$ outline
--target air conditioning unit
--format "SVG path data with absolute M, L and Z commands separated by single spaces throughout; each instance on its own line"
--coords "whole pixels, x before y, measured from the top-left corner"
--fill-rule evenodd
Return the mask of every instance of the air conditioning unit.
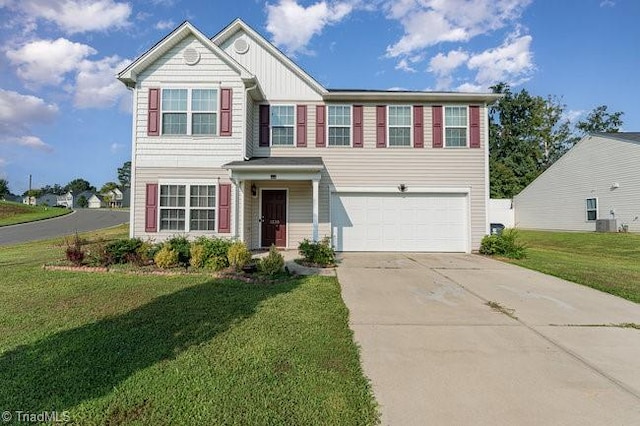
M 600 219 L 596 220 L 596 232 L 617 232 L 617 220 L 615 219 Z

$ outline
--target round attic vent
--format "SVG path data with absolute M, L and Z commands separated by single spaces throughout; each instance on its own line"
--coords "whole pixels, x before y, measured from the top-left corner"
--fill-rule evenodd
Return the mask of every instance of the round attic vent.
M 200 57 L 200 53 L 196 50 L 193 48 L 188 48 L 184 50 L 183 54 L 184 62 L 189 65 L 194 65 L 199 62 Z
M 249 44 L 246 39 L 242 38 L 238 38 L 233 44 L 234 45 L 234 49 L 238 54 L 242 54 L 246 53 L 249 49 Z

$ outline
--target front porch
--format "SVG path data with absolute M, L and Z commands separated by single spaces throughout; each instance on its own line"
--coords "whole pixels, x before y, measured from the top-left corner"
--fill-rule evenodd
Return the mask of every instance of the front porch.
M 269 158 L 256 158 L 245 161 L 235 161 L 224 166 L 230 173 L 230 178 L 238 189 L 237 223 L 242 224 L 238 230 L 238 236 L 252 249 L 267 248 L 273 244 L 278 247 L 293 249 L 305 238 L 318 240 L 321 232 L 328 235 L 329 227 L 329 214 L 327 204 L 320 205 L 320 181 L 324 165 L 320 157 L 271 157 Z

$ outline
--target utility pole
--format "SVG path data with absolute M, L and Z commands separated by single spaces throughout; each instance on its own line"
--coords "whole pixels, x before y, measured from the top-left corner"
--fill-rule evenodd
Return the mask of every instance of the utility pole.
M 33 175 L 29 174 L 29 182 L 28 199 L 28 205 L 32 205 L 32 176 Z

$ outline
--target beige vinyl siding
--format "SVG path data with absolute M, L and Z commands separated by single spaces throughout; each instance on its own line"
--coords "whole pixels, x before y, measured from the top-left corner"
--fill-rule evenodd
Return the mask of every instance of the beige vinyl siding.
M 631 232 L 640 232 L 640 144 L 606 137 L 591 136 L 585 138 L 514 198 L 515 218 L 515 226 L 526 229 L 570 230 L 595 231 L 595 222 L 586 220 L 586 198 L 598 198 L 598 218 L 605 219 L 614 218 L 610 211 L 614 211 L 619 225 L 628 224 Z M 620 187 L 612 188 L 613 183 L 617 183 Z
M 375 133 L 375 104 L 365 104 L 363 113 L 364 148 L 342 147 L 315 148 L 315 105 L 310 105 L 308 112 L 307 140 L 308 144 L 307 148 L 289 147 L 264 148 L 258 146 L 257 125 L 254 125 L 254 156 L 322 156 L 326 168 L 323 172 L 320 184 L 320 224 L 329 222 L 329 200 L 331 188 L 353 187 L 397 188 L 402 182 L 409 187 L 449 188 L 469 188 L 470 200 L 471 248 L 477 250 L 487 228 L 486 209 L 487 189 L 485 183 L 485 120 L 481 120 L 481 149 L 461 148 L 432 148 L 432 130 L 431 105 L 425 105 L 424 115 L 425 148 L 402 147 L 376 148 Z M 320 236 L 329 235 L 329 228 L 326 232 L 321 229 Z M 486 113 L 486 109 L 482 107 L 481 114 Z M 312 231 L 309 225 L 309 236 Z
M 286 102 L 321 101 L 321 97 L 309 84 L 301 79 L 294 73 L 280 60 L 274 56 L 244 32 L 240 31 L 233 35 L 221 45 L 222 49 L 250 72 L 259 77 L 261 90 L 270 101 Z M 245 54 L 240 54 L 235 51 L 233 44 L 240 37 L 244 38 L 249 44 L 249 49 Z
M 246 108 L 245 121 L 244 126 L 246 138 L 246 157 L 251 158 L 253 154 L 254 138 L 253 125 L 252 125 L 254 113 L 257 109 L 255 103 L 248 93 L 245 102 Z
M 244 140 L 246 133 L 244 104 L 245 100 L 244 86 L 238 74 L 194 37 L 190 35 L 172 48 L 142 73 L 138 76 L 137 103 L 135 137 L 135 145 L 136 165 L 140 167 L 219 167 L 224 164 L 242 157 Z M 197 87 L 209 87 L 218 89 L 218 105 L 221 88 L 231 88 L 233 92 L 232 119 L 232 137 L 206 136 L 147 136 L 148 88 L 172 88 L 177 87 L 192 88 Z M 185 65 L 182 52 L 187 48 L 195 48 L 202 56 L 196 65 Z M 218 132 L 220 116 L 218 112 Z
M 168 168 L 148 168 L 136 167 L 136 179 L 134 185 L 134 205 L 130 207 L 134 210 L 134 221 L 132 225 L 132 236 L 147 239 L 151 239 L 157 242 L 162 241 L 172 236 L 182 234 L 178 231 L 161 231 L 153 233 L 145 233 L 145 215 L 146 187 L 147 183 L 169 182 L 173 180 L 178 182 L 189 181 L 197 184 L 198 180 L 205 181 L 218 180 L 218 183 L 230 183 L 228 171 L 217 168 L 190 168 L 186 167 Z M 220 234 L 225 237 L 233 237 L 235 232 L 236 212 L 236 192 L 235 187 L 232 183 L 231 190 L 231 234 Z M 217 234 L 207 231 L 191 231 L 188 236 L 195 237 L 202 235 L 212 236 Z M 216 188 L 216 207 L 217 207 L 219 195 L 218 188 Z M 240 211 L 242 211 L 243 198 L 240 192 Z M 218 221 L 218 212 L 216 208 L 216 229 Z M 241 227 L 243 217 L 239 214 L 240 225 Z

